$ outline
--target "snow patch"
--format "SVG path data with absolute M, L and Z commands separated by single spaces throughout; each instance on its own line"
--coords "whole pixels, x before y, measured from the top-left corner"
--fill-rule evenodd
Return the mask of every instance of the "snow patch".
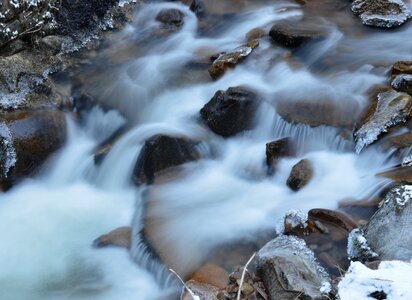
M 378 270 L 373 270 L 368 268 L 360 262 L 352 262 L 348 271 L 338 286 L 338 293 L 341 300 L 366 299 L 371 299 L 370 295 L 376 292 L 383 292 L 387 295 L 387 299 L 395 300 L 402 299 L 412 299 L 412 278 L 410 275 L 412 272 L 412 262 L 390 261 L 384 261 L 380 263 Z

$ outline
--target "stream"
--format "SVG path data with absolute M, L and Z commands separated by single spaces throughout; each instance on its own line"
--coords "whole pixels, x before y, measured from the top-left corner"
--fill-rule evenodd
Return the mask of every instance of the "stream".
M 290 210 L 308 211 L 313 208 L 336 209 L 339 201 L 346 199 L 371 199 L 388 185 L 389 180 L 374 175 L 400 163 L 400 158 L 372 146 L 356 154 L 351 131 L 324 125 L 316 127 L 285 122 L 276 112 L 277 103 L 285 98 L 295 100 L 310 99 L 338 104 L 345 118 L 357 117 L 367 105 L 369 88 L 387 82 L 387 72 L 393 62 L 410 59 L 412 46 L 412 26 L 408 24 L 396 30 L 385 31 L 366 28 L 339 1 L 327 0 L 321 10 L 314 6 L 303 7 L 292 1 L 260 1 L 206 0 L 206 10 L 227 16 L 218 22 L 204 25 L 188 7 L 175 1 L 147 4 L 135 12 L 134 22 L 109 37 L 89 64 L 76 71 L 75 75 L 89 93 L 109 109 L 94 107 L 81 124 L 72 114 L 67 113 L 68 133 L 66 145 L 47 162 L 35 178 L 27 179 L 0 197 L 0 300 L 81 299 L 175 299 L 181 286 L 145 245 L 141 232 L 145 226 L 153 246 L 165 252 L 174 270 L 181 274 L 187 274 L 204 262 L 208 254 L 221 244 L 253 240 L 258 233 L 271 232 L 281 228 L 283 215 Z M 263 38 L 253 54 L 218 80 L 212 81 L 207 72 L 208 57 L 215 53 L 232 50 L 245 43 L 245 35 L 253 28 L 269 29 L 274 23 L 287 18 L 304 18 L 305 14 L 310 14 L 306 24 L 327 31 L 327 37 L 295 51 L 293 61 L 285 48 L 275 46 L 269 38 Z M 155 134 L 179 135 L 199 141 L 200 160 L 184 164 L 172 178 L 165 178 L 151 186 L 137 186 L 131 183 L 133 169 L 144 141 Z M 262 98 L 256 115 L 254 128 L 229 138 L 224 138 L 213 133 L 199 120 L 199 111 L 217 91 L 236 86 L 246 86 L 259 92 Z M 295 140 L 297 156 L 282 159 L 273 175 L 267 176 L 265 143 L 289 136 Z M 133 226 L 132 252 L 119 248 L 96 249 L 91 246 L 94 239 L 120 226 Z M 310 159 L 316 172 L 308 185 L 298 192 L 291 191 L 285 183 L 293 166 L 303 158 Z M 184 24 L 178 31 L 165 35 L 154 36 L 153 31 L 158 25 L 156 15 L 164 8 L 176 8 L 184 13 Z M 101 164 L 94 164 L 94 150 L 120 128 L 125 128 Z M 63 92 L 72 86 L 71 80 L 55 77 Z

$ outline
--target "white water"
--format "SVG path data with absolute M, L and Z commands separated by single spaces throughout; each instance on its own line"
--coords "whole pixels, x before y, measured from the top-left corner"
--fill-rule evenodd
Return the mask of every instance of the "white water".
M 363 199 L 371 196 L 387 183 L 373 175 L 397 162 L 371 148 L 355 156 L 353 143 L 342 138 L 337 130 L 326 126 L 316 128 L 288 124 L 277 116 L 274 106 L 278 100 L 309 98 L 324 101 L 334 101 L 356 107 L 365 105 L 365 94 L 371 86 L 385 81 L 385 73 L 373 67 L 373 63 L 382 58 L 393 61 L 407 55 L 405 35 L 412 29 L 408 27 L 391 35 L 391 39 L 402 42 L 401 50 L 382 51 L 368 57 L 359 51 L 344 54 L 337 49 L 348 44 L 356 48 L 374 46 L 377 40 L 385 38 L 387 34 L 376 33 L 365 39 L 346 38 L 333 23 L 322 22 L 329 32 L 329 38 L 310 47 L 307 52 L 299 53 L 303 67 L 297 70 L 291 69 L 282 57 L 284 50 L 275 47 L 268 41 L 263 41 L 250 58 L 216 82 L 195 79 L 176 85 L 171 84 L 187 62 L 206 58 L 198 53 L 230 50 L 243 43 L 245 33 L 256 27 L 268 28 L 279 19 L 302 16 L 297 4 L 278 2 L 273 5 L 242 13 L 226 30 L 211 38 L 198 37 L 196 17 L 183 5 L 167 3 L 151 5 L 137 13 L 136 22 L 122 32 L 112 48 L 144 36 L 156 24 L 153 20 L 161 8 L 177 7 L 185 13 L 185 24 L 183 28 L 128 63 L 117 68 L 115 79 L 107 77 L 97 84 L 95 93 L 108 104 L 116 107 L 136 125 L 118 140 L 100 167 L 94 167 L 92 152 L 95 146 L 122 125 L 123 119 L 113 111 L 104 114 L 96 109 L 90 116 L 85 129 L 70 122 L 69 139 L 65 148 L 45 166 L 44 171 L 38 178 L 25 182 L 1 196 L 0 207 L 0 300 L 51 299 L 152 299 L 167 297 L 169 284 L 164 268 L 149 258 L 139 241 L 139 230 L 143 225 L 143 201 L 154 199 L 145 217 L 163 221 L 152 236 L 173 258 L 174 268 L 182 274 L 196 267 L 211 248 L 218 243 L 252 236 L 256 231 L 275 228 L 285 212 L 291 209 L 307 210 L 315 207 L 336 208 L 338 201 L 347 198 Z M 144 140 L 156 133 L 184 135 L 202 141 L 203 160 L 185 165 L 183 176 L 148 190 L 131 186 L 130 179 L 134 164 Z M 256 119 L 256 125 L 253 130 L 226 140 L 213 134 L 198 122 L 198 112 L 217 90 L 244 84 L 259 91 L 264 101 Z M 294 137 L 298 146 L 298 157 L 282 160 L 275 175 L 267 178 L 264 165 L 265 143 L 286 136 Z M 135 237 L 133 253 L 135 265 L 127 251 L 120 249 L 92 249 L 90 245 L 95 238 L 117 227 L 131 225 L 133 221 Z M 302 158 L 309 158 L 315 167 L 315 175 L 310 184 L 298 193 L 291 192 L 285 184 L 292 166 Z M 308 71 L 323 57 L 348 60 L 348 71 L 340 66 L 339 72 L 321 75 Z M 356 60 L 356 68 L 351 67 Z

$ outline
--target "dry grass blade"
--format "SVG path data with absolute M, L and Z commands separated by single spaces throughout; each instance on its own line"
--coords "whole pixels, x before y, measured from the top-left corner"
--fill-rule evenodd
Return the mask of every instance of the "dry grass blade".
M 240 300 L 242 288 L 244 280 L 245 275 L 247 270 L 248 265 L 250 264 L 256 255 L 256 251 L 250 258 L 244 267 L 243 270 L 240 283 L 239 286 L 239 288 L 237 296 L 237 300 Z
M 187 286 L 183 280 L 173 269 L 169 269 L 169 271 L 173 274 L 180 280 L 184 287 L 189 293 L 193 299 L 194 300 L 201 300 L 199 296 L 195 295 L 195 293 Z

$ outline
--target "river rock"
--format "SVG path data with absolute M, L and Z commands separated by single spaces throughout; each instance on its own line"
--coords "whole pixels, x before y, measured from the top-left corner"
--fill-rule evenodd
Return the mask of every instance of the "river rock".
M 408 132 L 403 134 L 391 137 L 388 142 L 388 146 L 389 148 L 392 147 L 399 149 L 410 147 L 412 147 L 412 133 L 410 132 Z
M 130 249 L 131 243 L 131 234 L 132 230 L 131 227 L 120 227 L 112 231 L 99 237 L 93 241 L 93 246 L 99 248 L 110 246 L 115 246 Z
M 400 0 L 354 0 L 352 3 L 351 9 L 355 15 L 359 16 L 359 17 L 364 25 L 383 28 L 390 28 L 397 27 L 405 23 L 411 16 L 411 12 L 404 2 Z
M 184 22 L 184 15 L 180 10 L 176 9 L 162 9 L 158 14 L 155 19 L 162 24 L 162 28 L 170 31 L 174 31 L 181 28 L 183 26 Z
M 296 48 L 312 40 L 319 39 L 323 36 L 321 33 L 315 30 L 311 29 L 304 24 L 296 22 L 285 21 L 281 21 L 281 22 L 274 24 L 270 30 L 269 34 L 275 43 L 288 48 Z
M 145 141 L 143 148 L 141 150 L 133 171 L 133 179 L 136 184 L 141 184 L 146 183 L 150 184 L 154 181 L 156 173 L 167 169 L 173 167 L 183 164 L 187 162 L 196 160 L 200 158 L 199 152 L 197 151 L 196 146 L 198 143 L 183 137 L 177 137 L 158 134 Z
M 215 133 L 224 137 L 229 137 L 237 134 L 243 131 L 251 129 L 254 124 L 254 119 L 257 107 L 259 102 L 257 93 L 250 89 L 243 87 L 232 87 L 224 91 L 217 91 L 213 97 L 200 111 L 201 117 L 208 127 Z
M 276 167 L 280 159 L 286 157 L 290 157 L 294 155 L 295 153 L 295 147 L 293 141 L 288 137 L 273 141 L 266 144 L 266 163 L 269 168 L 269 171 L 272 172 Z
M 32 175 L 51 154 L 57 150 L 64 144 L 66 137 L 66 120 L 64 114 L 58 111 L 34 111 L 32 112 L 17 112 L 0 115 L 0 187 L 7 188 L 15 182 L 24 177 Z
M 303 240 L 292 236 L 279 236 L 265 245 L 258 253 L 256 257 L 257 270 L 265 286 L 271 300 L 281 299 L 284 300 L 293 300 L 301 298 L 308 299 L 326 299 L 326 295 L 330 290 L 330 278 L 323 268 L 317 262 L 312 251 L 308 248 Z
M 224 75 L 224 74 L 228 69 L 233 68 L 245 58 L 250 55 L 255 48 L 259 45 L 259 40 L 254 40 L 247 43 L 237 48 L 232 51 L 219 54 L 212 64 L 208 71 L 210 75 L 213 79 L 217 79 Z
M 405 93 L 400 93 L 393 90 L 385 92 L 378 93 L 377 99 L 369 110 L 369 114 L 362 123 L 359 129 L 355 132 L 356 148 L 356 152 L 360 153 L 363 148 L 377 140 L 380 134 L 387 131 L 391 127 L 407 120 L 412 109 L 412 97 Z
M 364 235 L 371 248 L 378 253 L 381 260 L 397 260 L 410 261 L 412 256 L 412 237 L 411 233 L 412 227 L 412 185 L 400 185 L 392 189 L 386 196 L 383 201 L 379 210 L 374 215 L 364 231 Z
M 402 182 L 407 183 L 412 183 L 412 165 L 411 167 L 410 162 L 408 162 L 407 161 L 405 165 L 405 160 L 404 161 L 400 167 L 396 167 L 390 170 L 377 174 L 377 176 L 388 178 L 400 183 Z
M 392 76 L 395 76 L 401 74 L 407 74 L 411 75 L 412 73 L 412 61 L 399 61 L 395 63 L 392 68 Z
M 287 180 L 287 184 L 293 191 L 297 191 L 299 190 L 308 184 L 311 179 L 312 179 L 314 172 L 313 166 L 309 160 L 305 159 L 304 159 L 299 162 L 293 167 L 289 176 Z
M 204 4 L 202 0 L 193 0 L 191 4 L 190 5 L 190 10 L 192 11 L 199 17 L 203 16 L 205 13 L 205 8 Z
M 396 91 L 408 93 L 410 95 L 412 95 L 412 75 L 410 74 L 399 74 L 401 75 L 397 75 L 392 82 L 391 85 Z
M 202 266 L 191 275 L 189 276 L 190 280 L 193 280 L 199 283 L 208 284 L 212 285 L 218 289 L 222 289 L 226 287 L 229 281 L 229 275 L 227 271 L 217 265 L 211 263 L 207 263 Z

